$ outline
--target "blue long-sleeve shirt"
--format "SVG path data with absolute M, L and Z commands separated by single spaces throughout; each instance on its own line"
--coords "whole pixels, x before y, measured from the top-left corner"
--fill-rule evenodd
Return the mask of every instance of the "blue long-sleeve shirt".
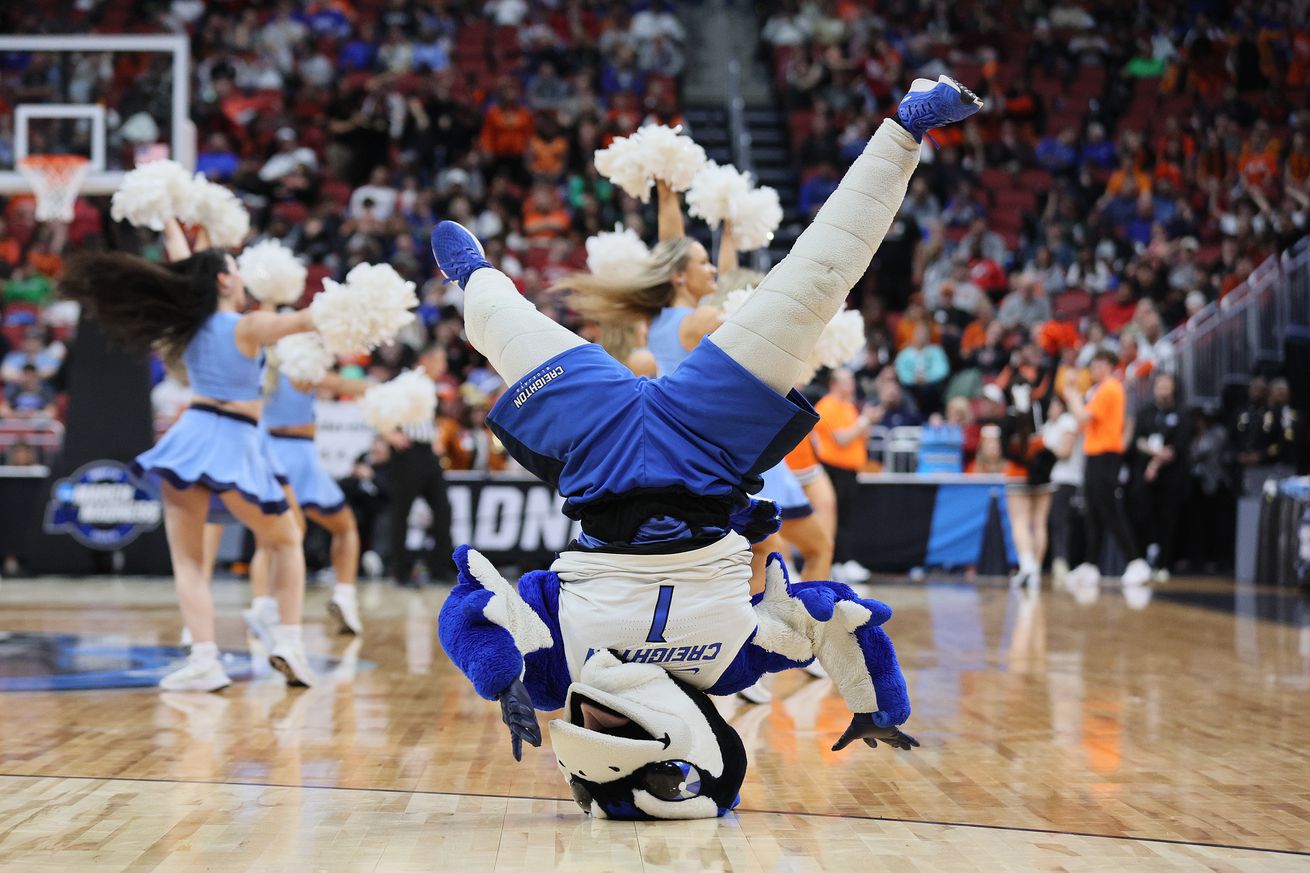
M 949 364 L 943 349 L 936 345 L 928 345 L 920 349 L 911 346 L 904 349 L 897 355 L 895 362 L 895 371 L 899 381 L 904 385 L 913 386 L 918 382 L 917 373 L 922 369 L 925 383 L 935 383 L 944 380 L 949 374 Z

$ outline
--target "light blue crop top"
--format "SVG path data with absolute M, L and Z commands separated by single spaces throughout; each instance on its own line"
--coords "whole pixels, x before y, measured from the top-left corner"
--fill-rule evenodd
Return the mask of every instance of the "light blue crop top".
M 267 427 L 293 427 L 315 423 L 314 391 L 301 392 L 294 387 L 285 375 L 279 374 L 277 384 L 272 393 L 267 396 L 263 407 L 262 422 Z
M 257 400 L 261 398 L 261 376 L 264 356 L 262 352 L 253 358 L 247 357 L 239 351 L 235 341 L 235 327 L 241 316 L 233 312 L 216 312 L 208 319 L 188 345 L 182 356 L 192 390 L 196 395 L 222 401 L 238 401 Z
M 662 376 L 670 374 L 689 356 L 690 351 L 684 347 L 679 337 L 680 325 L 687 316 L 694 311 L 693 307 L 674 306 L 664 308 L 652 319 L 648 333 L 648 348 L 656 359 L 658 375 Z

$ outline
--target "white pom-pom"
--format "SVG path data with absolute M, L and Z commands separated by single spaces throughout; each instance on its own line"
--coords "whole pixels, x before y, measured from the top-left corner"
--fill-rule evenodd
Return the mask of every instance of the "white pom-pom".
M 295 304 L 303 294 L 308 270 L 297 258 L 291 250 L 275 240 L 264 240 L 243 250 L 237 259 L 238 268 L 252 297 L 262 302 L 277 304 Z
M 208 181 L 203 175 L 197 174 L 194 181 L 195 200 L 191 209 L 176 216 L 185 223 L 200 226 L 205 229 L 213 245 L 222 248 L 231 248 L 241 245 L 250 230 L 250 218 L 245 206 L 232 191 L 221 185 Z
M 323 280 L 324 291 L 315 297 L 309 307 L 316 327 L 326 347 L 335 354 L 356 354 L 365 352 L 394 338 L 399 331 L 416 317 L 409 310 L 418 306 L 414 283 L 405 281 L 390 265 L 360 264 L 351 270 L 343 284 L 327 279 Z
M 373 344 L 378 345 L 390 341 L 406 326 L 416 320 L 413 311 L 419 304 L 415 283 L 407 281 L 389 264 L 364 264 L 356 265 L 346 276 L 346 283 L 368 301 L 369 328 Z
M 695 176 L 685 197 L 690 216 L 701 218 L 713 228 L 718 226 L 726 218 L 731 219 L 736 213 L 736 204 L 748 196 L 750 188 L 750 177 L 730 165 L 721 166 L 711 161 Z
M 635 136 L 638 146 L 638 156 L 649 176 L 664 181 L 675 191 L 686 191 L 696 174 L 702 170 L 707 162 L 705 151 L 688 136 L 681 134 L 681 126 L 649 125 L 638 130 Z
M 638 158 L 638 147 L 635 137 L 614 137 L 609 146 L 595 152 L 594 161 L 597 171 L 628 194 L 644 203 L 648 201 L 651 180 Z
M 585 244 L 587 255 L 587 270 L 594 275 L 615 279 L 625 279 L 636 275 L 643 269 L 650 254 L 648 247 L 633 230 L 616 225 L 614 232 L 602 232 L 587 239 Z
M 704 150 L 689 137 L 681 134 L 681 127 L 672 128 L 664 125 L 646 125 L 630 137 L 615 137 L 609 146 L 596 152 L 594 162 L 599 173 L 621 188 L 628 194 L 644 203 L 649 201 L 651 182 L 656 179 L 664 181 L 675 191 L 686 190 L 707 161 Z
M 400 426 L 432 419 L 435 415 L 437 400 L 435 382 L 421 369 L 405 371 L 388 382 L 368 388 L 363 397 L 363 410 L 367 423 L 379 432 L 388 432 Z
M 278 341 L 274 351 L 279 371 L 293 382 L 315 384 L 323 380 L 334 363 L 335 357 L 327 350 L 319 336 L 313 333 L 300 333 L 285 337 Z
M 176 162 L 169 160 L 156 160 L 139 166 L 125 174 L 119 188 L 113 195 L 111 203 L 111 216 L 116 221 L 126 221 L 135 226 L 161 231 L 169 220 L 193 211 L 196 188 L 191 174 Z
M 843 309 L 826 325 L 809 357 L 810 370 L 804 379 L 807 383 L 820 368 L 836 368 L 846 366 L 852 363 L 865 347 L 866 341 L 864 320 L 862 314 L 856 310 Z
M 782 221 L 783 212 L 776 189 L 766 186 L 750 190 L 737 202 L 735 210 L 731 217 L 734 242 L 740 252 L 752 251 L 766 246 Z
M 742 304 L 748 299 L 754 290 L 753 286 L 747 286 L 744 288 L 738 289 L 728 293 L 721 304 L 722 316 L 723 320 L 727 320 L 740 309 Z

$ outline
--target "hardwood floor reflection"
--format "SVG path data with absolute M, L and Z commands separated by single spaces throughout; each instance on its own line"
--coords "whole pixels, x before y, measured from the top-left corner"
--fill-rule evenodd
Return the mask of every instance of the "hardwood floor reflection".
M 444 591 L 406 592 L 379 584 L 361 591 L 368 636 L 358 645 L 325 634 L 322 591 L 311 594 L 307 647 L 340 660 L 319 688 L 293 693 L 274 678 L 241 682 L 219 695 L 161 694 L 153 689 L 0 693 L 0 870 L 425 869 L 458 863 L 459 871 L 541 869 L 543 861 L 578 870 L 963 869 L 1306 869 L 1310 842 L 1310 608 L 1291 591 L 1234 591 L 1231 583 L 1176 580 L 1143 604 L 1109 588 L 1085 605 L 1063 591 L 1032 598 L 1003 588 L 953 583 L 875 586 L 874 593 L 897 609 L 891 624 L 916 707 L 908 728 L 924 745 L 912 753 L 828 748 L 848 718 L 829 683 L 794 672 L 774 678 L 775 701 L 765 707 L 722 701 L 753 757 L 739 815 L 717 822 L 633 826 L 585 820 L 570 801 L 548 750 L 530 750 L 515 764 L 495 706 L 477 698 L 435 645 L 434 621 Z M 158 582 L 39 582 L 0 585 L 0 631 L 109 635 L 138 644 L 175 642 L 178 622 L 169 585 Z M 244 649 L 240 585 L 219 584 L 220 643 Z M 0 678 L 32 665 L 6 662 L 0 645 Z

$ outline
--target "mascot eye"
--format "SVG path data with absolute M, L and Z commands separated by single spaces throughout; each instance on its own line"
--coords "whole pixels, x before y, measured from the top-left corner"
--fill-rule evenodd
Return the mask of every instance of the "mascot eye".
M 651 765 L 642 772 L 641 786 L 650 794 L 658 799 L 673 802 L 691 799 L 700 796 L 702 784 L 700 772 L 691 764 L 684 761 L 666 761 Z

